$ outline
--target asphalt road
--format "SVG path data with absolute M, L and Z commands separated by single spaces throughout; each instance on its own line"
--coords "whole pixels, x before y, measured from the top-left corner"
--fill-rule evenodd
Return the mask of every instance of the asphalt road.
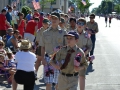
M 106 26 L 105 23 L 104 18 L 101 17 L 100 20 L 97 16 L 96 18 L 97 23 L 98 21 L 99 29 L 99 33 L 97 35 L 95 51 L 95 58 L 94 63 L 93 65 L 89 65 L 86 75 L 86 89 L 84 90 L 120 90 L 120 57 L 120 25 L 120 21 L 115 20 L 117 19 L 112 19 L 112 22 L 111 27 L 104 27 Z M 36 81 L 35 88 L 34 90 L 45 90 L 45 85 L 42 79 L 43 76 L 42 65 L 39 69 L 38 76 L 40 78 Z M 0 86 L 0 90 L 12 90 L 11 87 L 11 85 L 7 84 L 6 81 L 3 81 L 0 77 L 0 81 L 2 80 L 2 82 L 0 82 Z M 23 90 L 23 86 L 21 85 L 19 85 L 17 90 Z M 79 86 L 78 85 L 78 90 L 79 90 Z

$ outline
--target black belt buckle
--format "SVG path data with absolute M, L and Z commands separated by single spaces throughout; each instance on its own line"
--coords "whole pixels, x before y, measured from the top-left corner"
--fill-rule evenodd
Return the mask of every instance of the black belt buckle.
M 78 74 L 79 73 L 70 74 L 60 73 L 63 75 L 69 77 L 77 76 Z

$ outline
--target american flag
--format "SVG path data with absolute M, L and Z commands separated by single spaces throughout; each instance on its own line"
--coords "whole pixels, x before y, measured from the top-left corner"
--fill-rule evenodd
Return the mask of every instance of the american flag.
M 35 10 L 40 9 L 40 5 L 39 0 L 34 0 L 32 1 L 34 8 L 35 9 L 37 9 Z
M 85 7 L 86 4 L 86 1 L 84 0 L 81 1 Z

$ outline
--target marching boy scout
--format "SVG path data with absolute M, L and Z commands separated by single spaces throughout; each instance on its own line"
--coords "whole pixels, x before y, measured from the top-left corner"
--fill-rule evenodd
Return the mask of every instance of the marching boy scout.
M 65 19 L 63 18 L 61 18 L 59 25 L 61 28 L 61 29 L 66 30 L 68 29 L 65 27 Z
M 61 29 L 59 26 L 60 18 L 60 14 L 56 12 L 53 12 L 51 15 L 51 25 L 48 29 L 43 32 L 41 42 L 40 41 L 41 50 L 42 62 L 44 66 L 48 65 L 48 64 L 50 60 L 48 60 L 48 63 L 46 59 L 44 59 L 45 53 L 45 52 L 49 55 L 50 55 L 57 51 L 55 51 L 57 47 L 60 47 L 65 45 L 64 35 L 66 34 L 66 31 Z M 54 75 L 52 74 L 51 73 L 49 77 L 46 77 L 46 75 L 44 75 L 44 79 L 46 84 L 46 90 L 52 90 L 51 86 L 53 82 L 54 83 L 56 84 L 58 83 L 57 78 L 56 74 L 55 76 L 56 73 L 54 72 Z M 44 71 L 45 73 L 45 70 Z
M 77 33 L 74 31 L 69 31 L 71 32 L 67 32 L 69 33 L 65 35 L 65 36 L 67 40 L 67 46 L 64 47 L 59 50 L 56 54 L 55 58 L 53 59 L 51 59 L 50 64 L 57 69 L 61 71 L 60 72 L 58 79 L 58 90 L 77 90 L 78 80 L 78 72 L 81 70 L 86 70 L 87 66 L 88 66 L 85 58 L 84 52 L 76 45 L 79 39 L 79 37 L 78 33 Z M 80 66 L 76 67 L 75 65 L 74 67 L 74 59 L 77 54 L 81 53 L 79 54 L 81 54 L 81 60 L 80 64 L 81 62 Z M 56 63 L 56 61 L 60 63 L 58 66 Z M 62 62 L 63 60 L 64 62 L 64 63 Z
M 44 18 L 42 23 L 43 27 L 42 27 L 37 31 L 36 36 L 36 44 L 38 44 L 38 46 L 36 50 L 36 54 L 38 57 L 38 59 L 35 66 L 36 68 L 36 70 L 37 72 L 41 62 L 41 48 L 40 43 L 42 36 L 43 31 L 44 31 L 49 28 L 50 21 L 46 18 Z
M 95 22 L 94 18 L 95 20 L 95 14 L 91 14 L 89 18 L 90 18 L 90 21 L 87 22 L 86 27 L 88 27 L 88 29 L 91 29 L 95 31 L 95 33 L 89 32 L 91 35 L 92 45 L 93 43 L 92 48 L 91 52 L 90 50 L 90 55 L 94 55 L 94 51 L 96 38 L 96 33 L 98 33 L 98 31 L 99 31 L 97 22 Z M 92 61 L 91 64 L 93 64 Z
M 79 18 L 77 21 L 77 28 L 76 33 L 77 31 L 79 35 L 79 39 L 77 43 L 77 44 L 79 48 L 83 49 L 87 48 L 86 49 L 84 52 L 86 56 L 88 55 L 92 48 L 92 43 L 91 39 L 88 35 L 86 31 L 84 31 L 86 24 L 86 20 L 82 18 Z M 80 90 L 85 90 L 85 79 L 86 69 L 82 70 L 80 70 L 79 75 L 79 82 Z
M 76 30 L 76 18 L 73 17 L 69 19 L 69 24 L 70 22 L 68 29 L 67 27 L 67 32 L 71 31 L 72 30 Z

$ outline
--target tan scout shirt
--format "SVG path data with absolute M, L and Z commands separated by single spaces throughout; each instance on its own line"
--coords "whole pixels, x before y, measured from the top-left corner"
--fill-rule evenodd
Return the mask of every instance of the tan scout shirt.
M 67 66 L 66 67 L 65 69 L 61 70 L 61 72 L 65 73 L 65 74 L 74 74 L 75 73 L 75 70 L 74 70 L 74 59 L 77 54 L 80 53 L 82 54 L 81 65 L 85 67 L 85 69 L 87 68 L 88 65 L 85 58 L 84 52 L 76 45 L 73 48 L 76 51 L 74 53 L 72 53 L 70 60 Z M 68 50 L 72 49 L 69 46 L 64 47 L 56 53 L 56 57 L 55 60 L 51 60 L 50 63 L 56 63 L 56 61 L 58 61 L 60 64 L 62 60 L 65 60 L 65 57 L 66 57 L 67 53 Z M 60 65 L 60 68 L 62 65 Z M 57 60 L 55 61 L 55 60 Z
M 76 26 L 74 29 L 69 26 L 67 29 L 67 32 L 74 30 L 76 30 Z
M 89 21 L 88 23 L 87 21 L 86 27 L 88 27 L 90 29 L 95 30 L 96 33 L 99 31 L 97 22 L 92 23 Z
M 50 55 L 54 53 L 54 48 L 58 46 L 62 46 L 66 44 L 65 43 L 64 38 L 65 40 L 64 36 L 66 33 L 66 31 L 60 29 L 60 27 L 59 27 L 55 30 L 51 29 L 53 28 L 51 26 L 50 28 L 44 31 L 42 37 L 40 44 L 40 46 L 46 47 L 45 48 L 45 52 L 49 54 Z
M 45 31 L 45 30 L 42 26 L 38 32 L 37 30 L 36 37 L 36 41 L 38 41 L 40 47 L 40 43 L 42 36 L 43 31 Z
M 77 46 L 80 48 L 85 48 L 86 47 L 90 53 L 91 49 L 92 51 L 92 43 L 91 38 L 89 38 L 85 37 L 85 31 L 84 31 L 80 34 L 79 35 L 79 39 L 77 43 Z M 76 32 L 78 32 L 77 29 Z

